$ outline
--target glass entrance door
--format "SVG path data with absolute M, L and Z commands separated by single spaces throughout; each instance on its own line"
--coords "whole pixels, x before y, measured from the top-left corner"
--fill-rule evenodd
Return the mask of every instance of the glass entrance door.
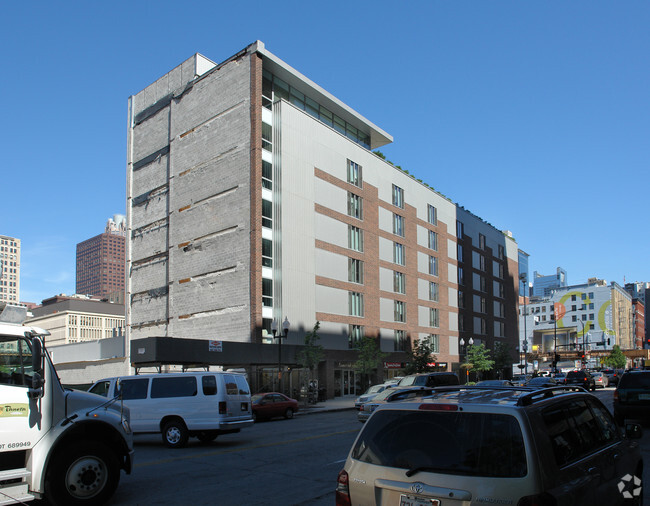
M 357 395 L 356 375 L 354 370 L 340 369 L 335 371 L 335 396 Z

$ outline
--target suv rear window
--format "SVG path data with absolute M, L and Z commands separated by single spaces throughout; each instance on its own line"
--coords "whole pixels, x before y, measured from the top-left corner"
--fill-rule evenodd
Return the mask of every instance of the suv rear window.
M 375 465 L 446 474 L 489 477 L 523 477 L 528 473 L 522 433 L 517 419 L 510 415 L 487 413 L 440 412 L 424 411 L 378 410 L 368 421 L 352 452 L 352 458 Z
M 568 373 L 567 374 L 567 379 L 581 378 L 579 379 L 581 379 L 585 377 L 585 373 L 581 371 L 572 371 Z
M 619 388 L 650 388 L 650 372 L 648 373 L 633 373 L 625 374 L 621 377 L 620 381 Z

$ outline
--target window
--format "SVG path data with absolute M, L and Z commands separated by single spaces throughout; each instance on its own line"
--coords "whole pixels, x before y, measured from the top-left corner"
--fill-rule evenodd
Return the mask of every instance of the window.
M 400 208 L 404 208 L 404 190 L 396 185 L 392 185 L 392 204 Z
M 272 202 L 267 200 L 262 200 L 262 227 L 272 228 Z
M 271 190 L 272 188 L 272 164 L 264 160 L 263 159 L 262 166 L 262 187 Z
M 487 313 L 487 305 L 486 298 L 484 297 L 479 297 L 479 312 L 485 314 Z
M 429 268 L 429 274 L 434 276 L 438 276 L 438 258 L 433 256 L 429 256 L 429 260 L 428 264 Z
M 407 343 L 407 339 L 406 332 L 402 330 L 395 330 L 395 336 L 394 351 L 407 351 L 408 348 Z
M 503 245 L 499 245 L 498 248 L 498 258 L 502 260 L 503 260 L 505 256 L 505 252 L 504 247 Z
M 180 377 L 152 378 L 151 394 L 151 398 L 165 398 L 186 397 L 197 396 L 197 384 L 195 376 L 178 376 Z
M 394 292 L 399 293 L 405 294 L 405 274 L 397 271 L 393 271 L 394 285 Z
M 349 292 L 349 314 L 352 316 L 357 316 L 361 317 L 364 316 L 364 311 L 363 294 L 356 292 Z
M 435 308 L 429 308 L 430 315 L 430 320 L 429 325 L 432 327 L 437 328 L 440 326 L 439 313 L 439 309 Z
M 348 192 L 348 215 L 361 220 L 363 219 L 362 208 L 362 202 L 363 202 L 361 197 L 355 194 Z
M 357 349 L 360 347 L 364 332 L 364 327 L 359 325 L 349 325 L 348 340 L 349 340 L 348 344 L 350 349 Z
M 405 248 L 403 244 L 395 242 L 393 245 L 393 249 L 394 263 L 400 265 L 405 265 Z
M 458 221 L 457 222 L 457 228 L 456 233 L 457 237 L 459 240 L 463 238 L 464 234 L 464 226 L 462 222 Z
M 216 395 L 217 393 L 217 384 L 215 376 L 210 375 L 208 376 L 202 376 L 202 386 L 203 394 L 207 396 Z
M 406 321 L 406 317 L 405 313 L 406 309 L 406 304 L 402 301 L 394 301 L 394 321 L 399 322 L 404 322 Z
M 273 283 L 272 279 L 264 278 L 262 279 L 263 297 L 263 307 L 273 307 Z
M 399 236 L 404 237 L 404 219 L 401 215 L 395 214 L 393 214 L 393 232 L 394 234 Z
M 435 282 L 429 282 L 429 300 L 436 302 L 439 302 L 439 284 Z
M 483 234 L 479 234 L 479 248 L 481 249 L 485 249 L 486 245 L 486 238 Z
M 353 250 L 361 252 L 363 251 L 363 230 L 357 227 L 348 224 L 348 247 Z
M 437 334 L 429 334 L 428 336 L 421 339 L 421 340 L 429 345 L 431 349 L 432 353 L 438 353 L 440 352 L 439 345 L 439 335 Z
M 348 261 L 348 281 L 359 284 L 363 284 L 363 272 L 364 268 L 363 261 L 357 259 L 349 258 Z
M 348 170 L 347 179 L 348 183 L 352 184 L 360 188 L 362 187 L 362 171 L 361 166 L 354 162 L 348 159 Z
M 438 235 L 436 232 L 432 231 L 428 231 L 428 245 L 429 249 L 436 251 L 438 250 Z
M 465 308 L 464 293 L 462 290 L 459 290 L 458 293 L 458 305 L 459 309 L 463 309 Z
M 427 219 L 429 223 L 433 225 L 437 225 L 437 208 L 431 205 L 428 205 L 427 210 Z
M 116 390 L 116 394 L 122 394 L 122 400 L 141 399 L 145 399 L 147 395 L 149 379 L 145 378 L 140 378 L 138 379 L 124 379 L 120 381 L 119 386 Z
M 226 395 L 238 395 L 239 390 L 236 379 L 235 375 L 224 375 L 224 381 L 226 389 Z
M 463 285 L 465 284 L 464 273 L 464 269 L 461 267 L 459 267 L 458 270 L 458 283 L 459 285 Z
M 265 267 L 272 267 L 272 240 L 262 238 L 262 265 Z
M 272 151 L 272 126 L 268 124 L 263 122 L 262 125 L 262 145 L 263 149 L 268 151 Z
M 501 337 L 505 337 L 505 322 L 496 321 L 494 322 L 495 336 Z

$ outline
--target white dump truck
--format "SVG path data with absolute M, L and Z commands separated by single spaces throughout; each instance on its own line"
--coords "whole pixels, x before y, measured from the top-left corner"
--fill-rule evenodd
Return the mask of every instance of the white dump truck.
M 23 325 L 27 311 L 24 307 L 1 304 L 0 310 L 0 505 L 23 503 L 35 498 L 45 498 L 54 505 L 77 505 L 102 504 L 112 496 L 119 482 L 121 470 L 130 473 L 133 460 L 133 447 L 128 408 L 122 406 L 120 399 L 108 399 L 88 393 L 63 388 L 44 345 L 45 338 L 49 333 L 41 329 Z

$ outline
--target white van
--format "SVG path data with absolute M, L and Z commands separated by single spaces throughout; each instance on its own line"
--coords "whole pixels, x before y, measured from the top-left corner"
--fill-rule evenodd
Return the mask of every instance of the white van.
M 186 372 L 180 373 L 149 374 L 102 379 L 92 385 L 89 392 L 112 398 L 121 395 L 125 406 L 129 408 L 131 416 L 131 427 L 134 433 L 161 433 L 163 442 L 169 447 L 176 448 L 185 446 L 189 437 L 194 436 L 204 442 L 214 440 L 218 435 L 238 432 L 242 429 L 253 425 L 250 390 L 245 375 L 231 372 Z

